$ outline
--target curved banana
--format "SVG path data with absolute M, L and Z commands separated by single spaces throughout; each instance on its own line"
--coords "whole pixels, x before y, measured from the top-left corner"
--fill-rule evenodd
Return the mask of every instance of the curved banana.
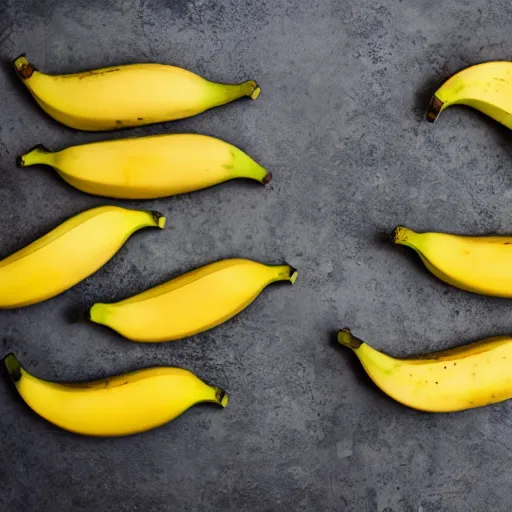
M 136 231 L 145 227 L 164 227 L 165 218 L 156 212 L 133 210 L 112 206 L 105 206 L 88 210 L 71 218 L 44 236 L 0 262 L 0 308 L 9 308 L 20 307 L 36 303 L 55 296 L 68 289 L 96 271 L 112 258 L 129 237 Z
M 437 90 L 432 98 L 426 113 L 426 119 L 430 122 L 434 122 L 442 111 L 454 104 L 464 104 L 482 112 L 509 128 L 512 128 L 512 62 L 504 61 L 491 61 L 472 66 L 462 70 L 451 77 Z
M 125 65 L 65 75 L 49 75 L 40 72 L 22 55 L 14 61 L 14 66 L 19 76 L 41 108 L 58 121 L 72 128 L 90 131 L 103 131 L 167 121 L 193 116 L 211 108 L 225 104 L 247 95 L 255 100 L 261 90 L 253 80 L 235 85 L 228 85 L 211 82 L 187 70 L 172 66 L 156 64 L 139 64 Z
M 266 184 L 273 176 L 242 151 L 234 146 L 221 140 L 208 136 L 193 134 L 171 134 L 98 142 L 70 147 L 58 152 L 51 152 L 42 146 L 37 146 L 27 153 L 18 158 L 18 165 L 24 167 L 36 164 L 44 164 L 53 167 L 63 179 L 71 185 L 85 192 L 98 195 L 119 198 L 142 199 L 155 198 L 194 191 L 236 178 L 250 178 Z
M 378 387 L 396 401 L 415 409 L 431 412 L 449 412 L 469 409 L 502 401 L 512 398 L 512 337 L 494 337 L 468 345 L 415 358 L 405 359 L 397 359 L 382 353 L 352 335 L 349 329 L 344 329 L 338 333 L 338 342 L 353 350 L 361 362 L 366 372 Z
M 166 283 L 122 301 L 110 304 L 98 303 L 94 304 L 87 313 L 90 320 L 111 328 L 132 341 L 149 342 L 159 342 L 180 339 L 212 328 L 230 319 L 249 305 L 268 284 L 278 281 L 289 281 L 294 284 L 298 271 L 287 265 L 268 266 L 253 261 L 241 259 L 229 259 L 210 264 L 185 274 Z
M 489 236 L 473 237 L 431 232 L 432 233 L 417 233 L 407 228 L 401 226 L 396 228 L 392 236 L 394 243 L 407 246 L 415 250 L 429 271 L 437 277 L 447 283 L 464 290 L 476 293 L 500 297 L 512 297 L 512 237 L 498 236 Z
M 202 402 L 212 402 L 225 407 L 228 403 L 228 396 L 222 389 L 206 384 L 191 372 L 183 369 L 170 367 L 157 367 L 144 369 L 88 383 L 58 383 L 46 381 L 33 376 L 24 369 L 12 353 L 3 360 L 7 370 L 21 397 L 32 410 L 56 426 L 75 433 L 93 436 L 122 436 L 143 432 L 162 425 L 172 420 L 196 404 Z

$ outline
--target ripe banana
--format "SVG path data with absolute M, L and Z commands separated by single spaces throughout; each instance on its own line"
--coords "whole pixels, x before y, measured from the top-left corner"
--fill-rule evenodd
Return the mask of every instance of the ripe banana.
M 512 238 L 503 236 L 489 236 L 473 237 L 431 232 L 432 233 L 417 233 L 405 227 L 397 227 L 392 235 L 394 243 L 408 246 L 416 251 L 429 271 L 440 279 L 458 288 L 475 293 L 500 297 L 512 297 Z
M 166 219 L 156 212 L 133 210 L 112 206 L 105 206 L 88 210 L 71 218 L 44 236 L 0 262 L 0 308 L 10 308 L 26 306 L 51 298 L 70 288 L 97 270 L 113 257 L 131 234 L 144 227 L 163 227 Z
M 454 104 L 464 104 L 482 112 L 509 128 L 512 128 L 512 62 L 504 61 L 491 61 L 472 66 L 462 70 L 451 77 L 437 90 L 432 98 L 426 113 L 426 119 L 430 122 L 434 122 L 442 111 Z
M 22 55 L 14 61 L 14 66 L 18 74 L 42 109 L 59 122 L 76 129 L 94 131 L 103 131 L 167 121 L 193 116 L 211 108 L 225 104 L 247 95 L 255 100 L 261 90 L 253 80 L 235 85 L 228 85 L 211 82 L 187 70 L 172 66 L 156 64 L 136 64 L 119 66 L 66 75 L 49 75 L 40 72 Z
M 42 146 L 37 146 L 26 154 L 18 158 L 18 164 L 23 167 L 39 164 L 45 164 L 54 168 L 63 179 L 73 186 L 88 193 L 117 198 L 144 199 L 155 198 L 194 191 L 236 178 L 250 178 L 265 184 L 271 180 L 272 175 L 242 151 L 234 146 L 221 140 L 208 136 L 192 134 L 170 134 L 100 142 L 75 146 L 56 152 L 51 152 Z
M 288 265 L 268 266 L 253 261 L 241 259 L 229 259 L 210 264 L 185 274 L 166 283 L 119 302 L 109 304 L 97 303 L 92 306 L 87 314 L 91 321 L 108 326 L 130 340 L 144 342 L 159 342 L 180 339 L 212 328 L 226 321 L 241 311 L 251 303 L 268 284 L 278 281 L 289 281 L 293 284 L 297 277 L 297 271 Z
M 86 383 L 58 383 L 46 381 L 33 376 L 24 369 L 12 353 L 3 360 L 8 372 L 20 395 L 30 408 L 45 419 L 59 427 L 75 433 L 93 436 L 123 436 L 142 432 L 162 425 L 172 420 L 196 404 L 202 402 L 213 402 L 225 407 L 228 403 L 228 396 L 222 389 L 206 384 L 191 372 L 180 368 L 164 367 L 154 367 Z
M 349 329 L 344 329 L 338 333 L 338 342 L 353 350 L 361 362 L 366 372 L 378 387 L 396 401 L 413 408 L 430 412 L 450 412 L 468 409 L 503 401 L 512 397 L 512 337 L 493 337 L 469 345 L 409 359 L 397 359 L 380 352 L 352 335 Z

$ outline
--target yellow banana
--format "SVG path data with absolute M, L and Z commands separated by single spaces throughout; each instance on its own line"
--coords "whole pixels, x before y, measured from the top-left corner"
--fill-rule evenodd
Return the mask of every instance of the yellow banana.
M 416 251 L 429 271 L 442 280 L 454 286 L 467 291 L 487 295 L 502 297 L 512 297 L 512 237 L 498 236 L 489 236 L 473 237 L 431 232 L 427 233 L 417 233 L 405 227 L 397 227 L 392 235 L 394 243 L 408 246 Z
M 289 281 L 293 284 L 297 277 L 297 271 L 287 265 L 270 266 L 244 259 L 229 259 L 210 264 L 185 274 L 166 283 L 122 301 L 110 304 L 98 303 L 94 304 L 87 313 L 90 320 L 109 327 L 131 340 L 145 342 L 158 342 L 179 339 L 210 329 L 226 321 L 241 311 L 251 303 L 268 284 L 278 281 Z
M 462 70 L 451 77 L 437 90 L 432 98 L 426 113 L 427 121 L 434 122 L 442 111 L 454 104 L 461 104 L 469 106 L 489 116 L 507 127 L 512 129 L 512 62 L 504 61 L 491 61 L 472 66 Z
M 221 140 L 208 136 L 192 134 L 170 134 L 100 142 L 70 147 L 58 152 L 51 152 L 42 146 L 37 146 L 26 154 L 18 158 L 18 164 L 22 167 L 38 164 L 45 164 L 54 168 L 63 179 L 73 186 L 88 193 L 117 198 L 146 199 L 190 192 L 204 188 L 236 178 L 250 178 L 267 184 L 273 176 L 242 151 L 234 146 Z
M 156 64 L 136 64 L 119 66 L 65 75 L 50 75 L 39 72 L 23 55 L 14 60 L 14 68 L 37 102 L 51 117 L 68 126 L 80 130 L 103 131 L 167 121 L 193 116 L 211 108 L 225 104 L 244 96 L 256 99 L 261 91 L 254 80 L 235 85 L 228 85 L 211 82 L 187 70 L 172 66 Z
M 112 206 L 105 206 L 88 210 L 71 218 L 44 236 L 0 262 L 0 308 L 10 308 L 26 306 L 51 298 L 70 288 L 97 270 L 113 257 L 131 234 L 144 227 L 163 227 L 166 219 L 156 212 L 133 210 Z
M 397 359 L 380 352 L 352 335 L 348 329 L 344 329 L 338 333 L 338 342 L 354 350 L 366 372 L 378 387 L 396 401 L 413 408 L 430 412 L 450 412 L 478 407 L 506 400 L 512 397 L 512 337 L 493 337 L 468 345 L 415 358 Z
M 12 353 L 3 360 L 7 370 L 21 397 L 32 410 L 56 426 L 75 433 L 93 436 L 123 436 L 142 432 L 162 425 L 172 420 L 196 404 L 202 402 L 216 403 L 224 407 L 228 404 L 228 396 L 222 389 L 206 384 L 191 372 L 183 369 L 170 367 L 154 367 L 86 383 L 58 383 L 46 381 L 33 376 L 24 369 Z

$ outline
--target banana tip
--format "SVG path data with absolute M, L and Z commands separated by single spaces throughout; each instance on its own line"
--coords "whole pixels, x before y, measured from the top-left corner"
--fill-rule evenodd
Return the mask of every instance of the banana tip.
M 229 398 L 227 394 L 224 390 L 220 388 L 216 388 L 216 398 L 221 406 L 225 408 L 228 404 L 229 400 Z
M 256 84 L 258 83 L 254 82 L 254 90 L 251 92 L 250 97 L 252 100 L 256 100 L 260 94 L 261 92 L 261 88 Z
M 22 65 L 28 63 L 28 61 L 25 53 L 23 53 L 19 55 L 14 59 L 13 60 L 13 65 L 17 68 Z
M 21 168 L 25 167 L 24 155 L 20 155 L 16 157 L 16 166 L 19 168 Z
M 409 230 L 403 226 L 397 226 L 393 231 L 391 235 L 392 242 L 395 244 L 402 244 L 406 242 L 408 237 L 408 234 Z
M 269 183 L 272 179 L 272 173 L 268 172 L 262 180 L 262 183 L 265 185 Z
M 425 115 L 427 122 L 434 123 L 442 110 L 444 104 L 435 94 L 431 99 Z
M 291 283 L 291 284 L 295 284 L 296 281 L 298 277 L 298 271 L 294 267 L 290 266 L 289 275 L 289 279 Z
M 7 370 L 11 378 L 14 383 L 18 382 L 21 378 L 21 364 L 13 353 L 9 353 L 8 355 L 4 357 L 4 363 Z
M 24 53 L 14 59 L 13 63 L 14 67 L 22 79 L 26 79 L 30 78 L 35 70 L 34 66 L 31 65 L 28 61 Z
M 352 349 L 357 349 L 362 345 L 362 341 L 357 338 L 353 336 L 349 328 L 342 328 L 338 333 L 337 337 L 337 341 L 341 344 L 346 346 Z
M 155 211 L 152 211 L 151 213 L 157 226 L 161 229 L 163 229 L 164 228 L 166 223 L 166 219 L 164 215 L 159 212 Z

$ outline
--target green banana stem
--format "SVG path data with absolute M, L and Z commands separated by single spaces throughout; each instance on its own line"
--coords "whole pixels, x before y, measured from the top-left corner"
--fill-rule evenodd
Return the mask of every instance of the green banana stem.
M 42 145 L 37 145 L 23 155 L 17 157 L 17 167 L 25 167 L 33 165 L 42 164 L 51 166 L 53 158 L 53 153 L 44 146 Z
M 249 178 L 258 181 L 263 184 L 268 184 L 272 178 L 272 174 L 245 153 L 238 148 L 232 147 L 230 151 L 232 159 L 231 164 L 224 166 L 225 168 L 230 174 L 232 178 Z
M 348 347 L 354 350 L 359 349 L 364 342 L 356 337 L 352 335 L 352 334 L 349 328 L 344 328 L 338 332 L 337 339 L 339 343 Z
M 291 284 L 295 284 L 296 281 L 298 276 L 298 271 L 293 267 L 289 266 L 289 279 L 291 283 Z
M 15 384 L 21 379 L 21 371 L 22 367 L 20 363 L 14 354 L 11 353 L 4 357 L 4 363 L 8 372 L 10 377 Z
M 277 273 L 274 281 L 290 281 L 291 284 L 294 284 L 298 276 L 298 271 L 293 267 L 289 265 L 285 264 L 286 265 L 279 265 L 274 267 Z
M 239 84 L 232 85 L 220 84 L 211 82 L 214 87 L 214 94 L 216 98 L 216 105 L 218 106 L 226 104 L 245 96 L 249 97 L 254 100 L 260 95 L 260 88 L 254 80 L 250 80 Z

